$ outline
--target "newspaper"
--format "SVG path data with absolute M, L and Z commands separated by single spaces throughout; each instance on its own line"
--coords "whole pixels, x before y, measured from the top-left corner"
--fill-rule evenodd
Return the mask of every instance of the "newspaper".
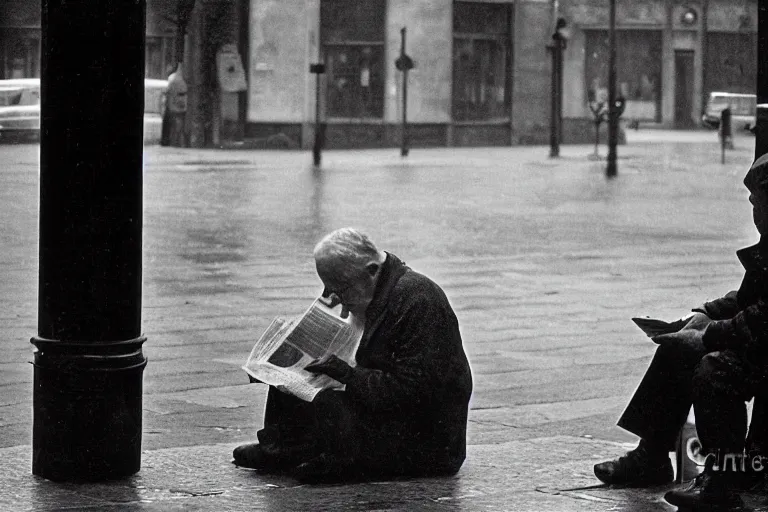
M 646 317 L 638 317 L 632 318 L 632 321 L 649 337 L 676 332 L 682 329 L 689 322 L 693 315 L 693 312 L 685 317 L 669 322 L 663 320 Z
M 309 372 L 303 369 L 313 360 L 333 354 L 355 367 L 355 356 L 363 331 L 363 322 L 350 314 L 347 319 L 343 319 L 317 299 L 301 317 L 291 320 L 276 317 L 255 344 L 243 368 L 252 377 L 266 384 L 272 385 L 305 401 L 311 401 L 323 389 L 343 389 L 343 385 L 330 377 Z

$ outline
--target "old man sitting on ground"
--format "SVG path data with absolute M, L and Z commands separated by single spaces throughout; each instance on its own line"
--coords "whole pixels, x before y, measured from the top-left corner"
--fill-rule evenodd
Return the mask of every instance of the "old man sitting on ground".
M 288 473 L 305 482 L 356 480 L 375 477 L 451 475 L 457 472 L 465 459 L 468 404 L 472 388 L 470 367 L 463 348 L 457 319 L 443 291 L 430 279 L 412 270 L 393 254 L 379 251 L 365 234 L 348 227 L 332 232 L 320 241 L 314 251 L 317 272 L 325 288 L 323 295 L 334 306 L 341 303 L 344 315 L 349 313 L 364 321 L 364 330 L 355 359 L 358 366 L 352 367 L 334 355 L 313 362 L 306 370 L 327 375 L 346 385 L 344 391 L 323 390 L 310 404 L 271 387 L 268 394 L 263 429 L 258 432 L 259 443 L 240 446 L 234 450 L 234 464 L 267 472 Z

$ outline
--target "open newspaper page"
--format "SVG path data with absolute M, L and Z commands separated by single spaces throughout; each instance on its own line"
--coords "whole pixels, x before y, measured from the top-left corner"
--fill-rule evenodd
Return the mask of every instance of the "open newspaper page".
M 290 321 L 277 318 L 271 323 L 256 343 L 243 369 L 251 376 L 306 401 L 311 401 L 323 389 L 343 389 L 343 385 L 328 376 L 311 373 L 303 369 L 312 361 L 330 354 L 334 354 L 351 365 L 355 365 L 354 356 L 362 336 L 363 326 L 360 320 L 351 315 L 347 319 L 343 319 L 317 299 L 304 314 L 297 319 Z
M 676 332 L 682 329 L 690 320 L 693 314 L 688 315 L 688 316 L 669 322 L 663 320 L 646 317 L 635 317 L 631 320 L 649 337 Z

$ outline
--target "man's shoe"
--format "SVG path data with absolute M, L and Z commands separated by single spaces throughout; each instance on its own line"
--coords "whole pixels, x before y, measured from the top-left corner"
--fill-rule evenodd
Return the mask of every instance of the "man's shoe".
M 330 455 L 325 452 L 316 457 L 295 467 L 291 472 L 292 476 L 302 483 L 309 484 L 328 484 L 359 481 L 364 479 L 364 475 L 360 471 L 355 469 L 355 466 L 351 460 Z
M 616 460 L 599 463 L 594 466 L 594 472 L 598 479 L 608 484 L 632 487 L 647 487 L 665 484 L 672 482 L 674 477 L 672 465 L 666 453 L 658 455 L 652 455 L 642 445 Z
M 233 463 L 238 466 L 258 470 L 267 473 L 279 473 L 284 472 L 292 467 L 290 461 L 271 450 L 258 443 L 251 443 L 236 447 L 233 452 Z
M 706 468 L 688 487 L 667 492 L 664 497 L 666 501 L 682 510 L 705 511 L 734 512 L 744 510 L 744 504 L 741 498 L 729 485 L 731 475 L 710 472 L 712 471 Z

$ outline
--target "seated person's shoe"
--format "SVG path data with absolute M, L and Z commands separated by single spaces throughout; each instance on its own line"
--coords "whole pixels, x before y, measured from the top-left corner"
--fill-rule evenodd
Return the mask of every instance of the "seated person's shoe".
M 733 512 L 745 510 L 743 501 L 729 484 L 732 475 L 712 473 L 709 469 L 705 469 L 688 487 L 667 492 L 664 497 L 666 501 L 682 510 Z
M 594 466 L 594 472 L 598 479 L 608 484 L 619 485 L 631 487 L 645 487 L 666 484 L 672 482 L 674 477 L 672 465 L 666 453 L 662 453 L 652 456 L 642 444 L 630 452 L 616 460 L 601 463 Z
M 323 453 L 316 457 L 295 467 L 291 472 L 292 476 L 302 483 L 311 484 L 349 482 L 363 480 L 364 476 L 360 471 L 356 471 L 351 460 L 334 456 L 327 453 Z
M 288 456 L 280 451 L 265 445 L 258 443 L 251 443 L 236 447 L 233 452 L 233 463 L 238 466 L 257 470 L 268 473 L 281 473 L 289 470 L 299 464 L 300 460 L 295 457 Z

